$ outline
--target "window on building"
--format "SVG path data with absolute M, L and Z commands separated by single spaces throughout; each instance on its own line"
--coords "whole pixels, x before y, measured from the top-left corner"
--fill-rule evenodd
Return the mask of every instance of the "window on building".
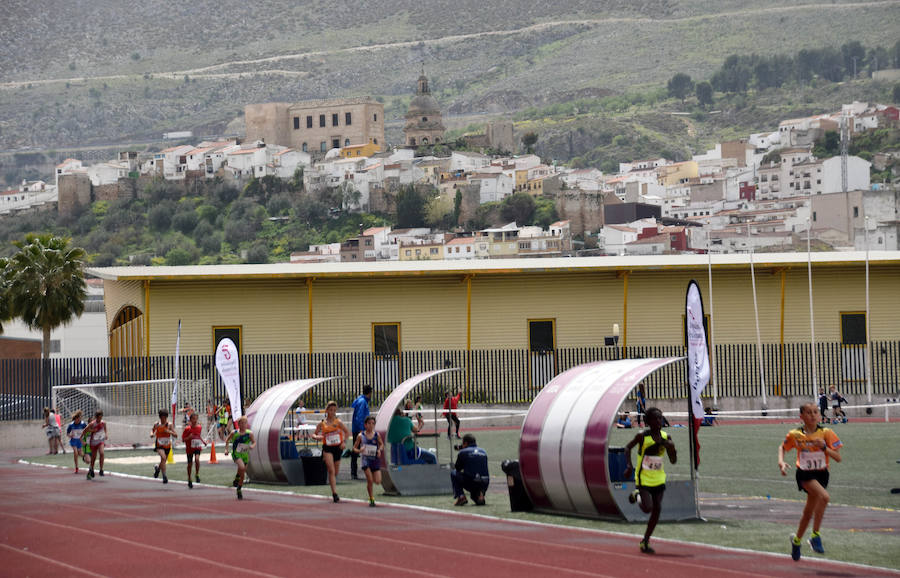
M 415 253 L 417 257 L 421 255 L 421 250 L 416 248 Z
M 306 124 L 307 128 L 313 128 L 313 117 L 310 115 L 309 114 L 306 118 Z
M 371 246 L 372 244 L 372 239 L 366 239 L 365 242 L 365 246 Z
M 466 248 L 466 252 L 471 252 L 471 246 L 467 246 Z
M 302 152 L 308 152 L 308 143 L 304 142 L 302 144 Z
M 411 256 L 411 250 L 407 249 L 406 251 L 405 249 L 405 255 L 407 256 Z
M 858 218 L 859 216 L 859 210 L 858 206 L 854 206 L 853 209 L 853 216 L 854 218 Z
M 300 127 L 300 118 L 298 117 L 293 117 L 293 126 L 294 130 L 298 130 Z
M 373 143 L 377 145 L 378 143 L 378 142 L 377 138 L 374 138 L 373 141 Z
M 349 127 L 352 123 L 352 113 L 350 112 L 346 112 L 345 115 L 345 125 Z
M 551 319 L 546 319 L 542 320 L 528 320 L 529 332 L 529 350 L 534 353 L 543 353 L 552 352 L 555 348 L 555 320 Z
M 817 221 L 817 213 L 814 211 L 812 214 L 812 219 L 814 222 Z
M 400 323 L 372 323 L 373 337 L 373 348 L 376 358 L 396 358 L 400 352 Z
M 325 141 L 321 141 L 320 146 L 320 151 L 322 152 L 326 152 L 327 150 L 327 142 Z
M 519 245 L 519 249 L 521 249 L 525 250 L 530 249 L 530 243 L 528 242 L 520 242 Z
M 426 122 L 428 121 L 427 117 L 422 117 L 422 122 Z
M 350 140 L 349 138 L 345 138 L 344 142 L 344 146 L 346 147 L 350 146 Z M 357 151 L 357 154 L 359 154 L 359 151 Z
M 841 333 L 842 345 L 866 345 L 866 321 L 864 312 L 841 312 Z
M 333 138 L 332 141 L 332 148 L 340 148 L 340 139 L 338 138 Z
M 437 248 L 430 248 L 430 254 L 433 255 L 437 255 L 439 251 L 438 250 Z
M 332 113 L 332 126 L 338 126 L 339 122 L 338 121 L 339 117 L 338 113 Z
M 60 340 L 56 339 L 50 341 L 50 353 L 60 353 L 61 351 L 61 345 Z
M 326 127 L 326 118 L 325 114 L 320 114 L 319 117 L 319 127 Z
M 373 116 L 373 122 L 377 122 L 377 114 L 376 112 Z

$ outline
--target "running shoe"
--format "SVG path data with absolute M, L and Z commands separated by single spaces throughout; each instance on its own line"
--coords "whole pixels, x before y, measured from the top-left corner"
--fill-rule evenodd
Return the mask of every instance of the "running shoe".
M 333 501 L 334 503 L 338 503 L 340 500 L 340 499 L 337 493 L 333 493 L 332 495 Z
M 628 499 L 629 503 L 636 504 L 639 506 L 641 505 L 641 501 L 640 494 L 639 490 L 635 489 L 629 494 Z
M 238 480 L 239 482 L 238 476 L 235 476 L 234 480 L 233 478 L 233 484 L 232 482 L 233 487 L 238 487 Z
M 242 500 L 243 499 L 242 490 L 239 486 L 236 491 L 238 500 Z
M 376 507 L 376 505 L 374 499 L 370 499 L 369 507 Z
M 89 480 L 93 479 L 94 475 L 94 474 L 93 470 L 89 470 L 86 477 Z
M 102 478 L 105 474 L 103 469 L 100 469 L 99 474 Z
M 153 476 L 154 478 L 158 478 L 160 473 L 160 469 L 159 466 L 155 466 L 154 468 L 154 472 Z
M 825 552 L 822 542 L 820 533 L 813 533 L 811 537 L 808 542 L 813 551 L 820 554 L 824 554 Z
M 195 475 L 194 477 L 194 481 L 197 481 L 195 482 L 200 483 L 200 480 L 198 475 Z
M 163 483 L 166 484 L 168 483 L 168 479 L 166 475 L 163 475 Z
M 794 561 L 798 561 L 801 556 L 801 541 L 795 534 L 791 534 L 791 556 Z
M 457 498 L 454 504 L 456 506 L 463 506 L 467 504 L 468 503 L 468 499 L 463 495 Z
M 193 488 L 193 484 L 191 480 L 189 478 L 188 483 L 189 490 Z
M 639 547 L 641 552 L 647 554 L 655 554 L 655 550 L 649 546 L 649 540 L 642 540 Z

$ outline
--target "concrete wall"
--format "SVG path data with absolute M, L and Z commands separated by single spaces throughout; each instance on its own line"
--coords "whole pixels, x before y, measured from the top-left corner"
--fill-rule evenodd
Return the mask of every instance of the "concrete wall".
M 79 212 L 90 205 L 91 201 L 91 183 L 89 177 L 85 174 L 75 174 L 61 175 L 58 180 L 58 213 L 63 216 L 70 216 Z

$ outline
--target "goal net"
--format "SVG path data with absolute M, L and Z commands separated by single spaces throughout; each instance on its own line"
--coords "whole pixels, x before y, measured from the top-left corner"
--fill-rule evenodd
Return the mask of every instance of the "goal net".
M 156 379 L 105 383 L 62 385 L 52 387 L 52 403 L 63 420 L 70 421 L 73 414 L 80 409 L 84 421 L 89 421 L 97 410 L 103 411 L 104 419 L 111 430 L 110 437 L 117 443 L 147 443 L 151 425 L 158 420 L 159 409 L 171 410 L 171 401 L 174 379 Z M 209 380 L 179 380 L 177 414 L 170 416 L 170 421 L 178 428 L 183 422 L 181 411 L 188 405 L 200 414 L 204 414 L 207 401 L 214 398 L 214 389 Z M 201 415 L 201 424 L 205 423 L 205 417 Z

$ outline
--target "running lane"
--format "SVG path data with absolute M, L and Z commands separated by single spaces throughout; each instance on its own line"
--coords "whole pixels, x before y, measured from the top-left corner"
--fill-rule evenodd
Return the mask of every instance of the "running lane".
M 670 578 L 715 574 L 722 576 L 807 576 L 816 574 L 886 576 L 900 576 L 888 571 L 806 558 L 796 564 L 786 556 L 743 552 L 661 540 L 653 542 L 658 555 L 649 556 L 638 553 L 636 538 L 587 530 L 482 518 L 474 507 L 458 512 L 433 511 L 385 505 L 370 509 L 367 504 L 288 495 L 246 488 L 244 501 L 236 501 L 232 489 L 198 486 L 189 491 L 186 485 L 108 475 L 90 482 L 68 470 L 5 463 L 0 466 L 0 479 L 5 491 L 5 507 L 0 513 L 0 566 L 8 576 L 37 576 L 66 572 L 74 576 L 156 576 L 174 568 L 195 576 L 282 576 L 326 572 L 334 576 L 484 576 L 492 578 L 535 576 L 613 576 L 664 575 Z

